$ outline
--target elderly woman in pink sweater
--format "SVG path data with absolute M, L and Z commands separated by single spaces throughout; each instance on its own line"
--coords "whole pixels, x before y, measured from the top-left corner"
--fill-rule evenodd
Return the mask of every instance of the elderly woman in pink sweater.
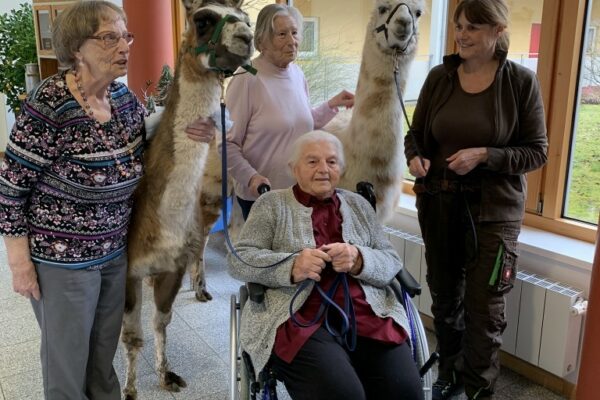
M 279 4 L 270 4 L 263 8 L 258 15 L 254 40 L 256 49 L 260 51 L 260 55 L 252 61 L 258 71 L 257 75 L 243 74 L 233 78 L 228 88 L 226 101 L 234 124 L 227 136 L 228 169 L 234 180 L 234 190 L 246 219 L 254 201 L 259 195 L 257 188 L 262 184 L 267 184 L 275 189 L 290 187 L 294 182 L 286 167 L 290 145 L 302 134 L 322 127 L 336 115 L 338 107 L 353 107 L 355 96 L 345 90 L 315 108 L 310 107 L 308 86 L 302 71 L 294 62 L 298 54 L 298 48 L 302 38 L 302 16 L 295 7 Z

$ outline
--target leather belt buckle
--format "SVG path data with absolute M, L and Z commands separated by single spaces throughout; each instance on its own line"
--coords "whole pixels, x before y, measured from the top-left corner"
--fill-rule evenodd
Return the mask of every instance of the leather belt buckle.
M 449 190 L 450 182 L 448 180 L 444 179 L 440 181 L 440 189 L 443 191 L 447 191 Z

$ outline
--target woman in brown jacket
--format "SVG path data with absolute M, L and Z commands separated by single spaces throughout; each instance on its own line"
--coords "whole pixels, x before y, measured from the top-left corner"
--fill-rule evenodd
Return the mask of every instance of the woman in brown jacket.
M 427 278 L 433 301 L 432 310 L 440 355 L 439 376 L 433 388 L 433 399 L 447 399 L 464 387 L 469 399 L 491 398 L 499 370 L 498 350 L 502 342 L 501 336 L 506 326 L 504 296 L 511 288 L 516 275 L 517 255 L 517 241 L 523 217 L 526 192 L 525 173 L 540 167 L 546 162 L 547 140 L 543 104 L 535 73 L 506 59 L 509 41 L 506 32 L 508 9 L 504 0 L 462 0 L 454 13 L 455 33 L 459 53 L 445 57 L 443 64 L 431 70 L 420 94 L 410 131 L 405 141 L 405 152 L 411 174 L 417 178 L 415 184 L 419 221 L 426 248 Z

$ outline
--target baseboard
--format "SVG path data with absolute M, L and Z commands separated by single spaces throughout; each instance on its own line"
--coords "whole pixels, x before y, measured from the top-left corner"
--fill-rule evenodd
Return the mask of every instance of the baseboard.
M 500 351 L 500 359 L 502 366 L 507 368 L 515 372 L 533 382 L 554 392 L 573 400 L 575 399 L 576 385 L 566 380 L 527 362 L 504 351 Z M 421 317 L 424 327 L 430 331 L 434 331 L 433 318 L 427 315 L 421 313 Z

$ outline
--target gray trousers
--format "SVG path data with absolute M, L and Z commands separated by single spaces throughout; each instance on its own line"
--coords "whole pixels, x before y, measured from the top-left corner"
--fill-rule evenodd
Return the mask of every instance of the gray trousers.
M 112 261 L 100 271 L 63 269 L 42 263 L 35 263 L 42 297 L 39 302 L 32 298 L 31 302 L 41 331 L 41 359 L 45 400 L 120 400 L 120 385 L 112 364 L 119 338 L 124 307 L 127 258 L 123 255 Z

